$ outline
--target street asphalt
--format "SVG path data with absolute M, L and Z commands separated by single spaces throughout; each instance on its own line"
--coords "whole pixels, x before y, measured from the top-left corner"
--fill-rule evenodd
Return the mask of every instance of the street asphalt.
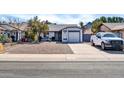
M 69 62 L 65 61 L 61 62 L 57 63 L 59 62 L 26 62 L 22 61 L 24 62 L 19 61 L 21 62 L 3 62 L 1 60 L 0 65 L 0 78 L 123 78 L 124 76 L 124 62 L 103 62 L 105 61 L 97 62 L 99 61 L 93 62 L 83 62 L 79 61 L 75 62 Z

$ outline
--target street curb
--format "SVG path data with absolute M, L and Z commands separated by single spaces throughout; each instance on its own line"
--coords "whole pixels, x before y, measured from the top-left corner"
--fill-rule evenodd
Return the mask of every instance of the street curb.
M 104 62 L 109 63 L 113 62 L 114 63 L 124 62 L 124 61 L 0 61 L 0 63 L 103 63 Z

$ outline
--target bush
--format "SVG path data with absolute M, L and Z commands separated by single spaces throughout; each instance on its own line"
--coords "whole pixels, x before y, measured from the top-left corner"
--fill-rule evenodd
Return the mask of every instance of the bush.
M 28 30 L 25 34 L 26 38 L 28 38 L 28 41 L 35 41 L 35 33 L 32 32 L 34 31 Z
M 7 39 L 8 38 L 4 35 L 0 35 L 0 42 L 5 43 Z
M 35 34 L 34 33 L 30 33 L 30 38 L 31 36 L 32 41 L 35 41 Z
M 12 39 L 7 37 L 8 36 L 2 35 L 0 35 L 0 42 L 3 43 L 12 43 Z
M 12 43 L 12 38 L 7 38 L 6 41 L 8 43 Z

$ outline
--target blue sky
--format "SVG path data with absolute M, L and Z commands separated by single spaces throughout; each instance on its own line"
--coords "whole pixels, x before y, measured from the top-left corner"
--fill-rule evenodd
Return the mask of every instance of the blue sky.
M 85 25 L 87 22 L 92 22 L 93 20 L 102 16 L 107 16 L 105 17 L 112 16 L 117 16 L 124 17 L 124 14 L 8 14 L 6 15 L 0 15 L 0 19 L 3 20 L 7 20 L 5 19 L 9 17 L 12 18 L 18 18 L 23 21 L 25 21 L 29 19 L 35 17 L 33 16 L 37 16 L 40 18 L 38 19 L 45 20 L 50 20 L 48 21 L 56 23 L 61 24 L 79 24 L 80 21 L 83 21 Z

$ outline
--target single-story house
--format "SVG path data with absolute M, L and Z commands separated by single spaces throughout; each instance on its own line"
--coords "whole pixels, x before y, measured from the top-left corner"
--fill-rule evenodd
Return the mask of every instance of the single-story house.
M 13 40 L 13 41 L 17 41 L 21 39 L 21 31 L 13 26 L 9 24 L 0 24 L 0 28 L 2 28 L 2 30 L 0 34 L 3 34 L 10 38 L 10 37 L 14 37 Z
M 41 37 L 43 38 L 47 35 L 48 37 L 49 38 L 56 41 L 60 41 L 64 43 L 77 43 L 82 42 L 83 38 L 82 40 L 83 36 L 82 33 L 82 29 L 78 26 L 75 24 L 50 24 L 48 25 L 49 29 L 47 34 L 46 34 L 41 33 Z M 0 24 L 1 30 L 1 34 L 3 34 L 7 36 L 8 37 L 12 37 L 12 36 L 16 37 L 14 39 L 14 41 L 18 41 L 22 39 L 24 36 L 25 38 L 25 30 L 26 32 L 28 28 L 29 28 L 27 23 L 22 23 L 20 24 Z
M 28 23 L 24 22 L 18 24 L 17 23 L 15 24 L 12 24 L 10 25 L 16 28 L 20 31 L 20 39 L 25 38 L 25 32 L 28 30 L 29 26 L 28 28 Z
M 102 23 L 104 24 L 100 25 L 99 29 L 100 31 L 104 31 L 109 32 L 109 31 L 114 33 L 118 36 L 122 38 L 124 38 L 124 23 Z
M 52 24 L 48 25 L 49 27 L 49 29 L 48 34 L 49 38 L 53 39 L 51 40 L 60 41 L 66 43 L 77 43 L 82 42 L 82 29 L 78 26 L 74 24 Z

